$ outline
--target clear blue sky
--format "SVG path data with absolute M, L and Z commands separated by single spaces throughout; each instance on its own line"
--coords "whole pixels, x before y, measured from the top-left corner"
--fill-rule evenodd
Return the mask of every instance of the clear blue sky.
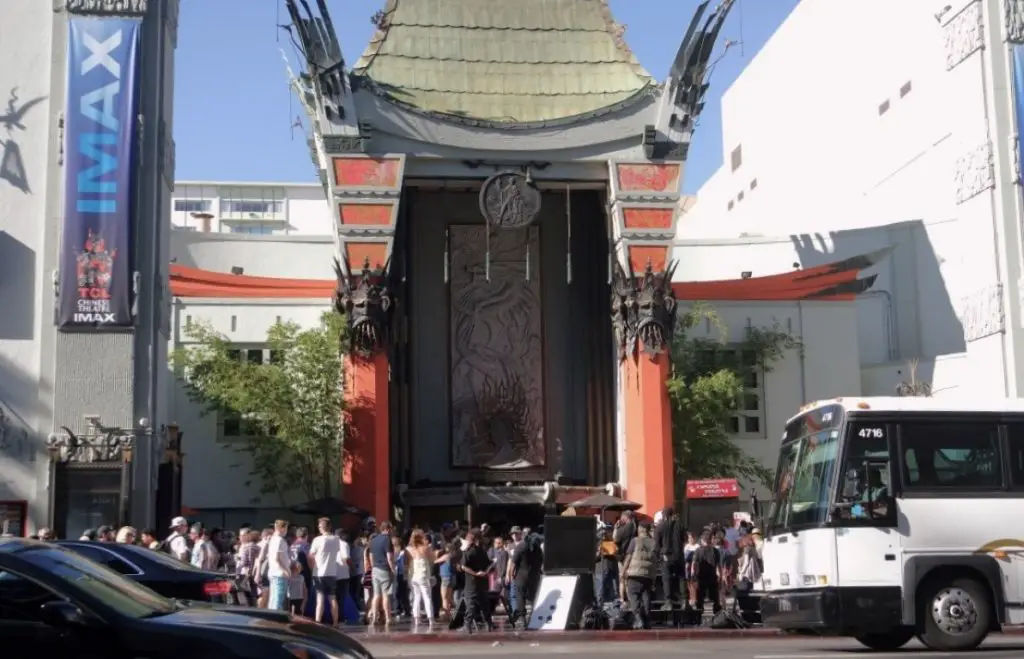
M 283 0 L 186 0 L 182 5 L 176 63 L 175 126 L 177 180 L 224 180 L 293 182 L 317 180 L 301 130 L 290 127 L 302 110 L 289 91 L 280 50 L 294 57 L 289 41 L 276 25 L 288 22 Z M 719 39 L 743 40 L 742 46 L 732 47 L 715 69 L 707 102 L 690 153 L 685 189 L 693 193 L 721 165 L 720 96 L 796 5 L 799 0 L 738 0 Z M 626 39 L 640 61 L 657 79 L 663 80 L 698 0 L 609 0 L 616 20 L 627 26 Z M 384 5 L 384 0 L 327 0 L 348 65 L 355 62 L 375 30 L 369 18 Z

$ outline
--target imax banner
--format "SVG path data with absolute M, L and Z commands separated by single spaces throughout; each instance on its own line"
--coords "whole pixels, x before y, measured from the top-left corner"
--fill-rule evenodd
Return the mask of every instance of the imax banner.
M 67 98 L 65 129 L 64 213 L 58 290 L 59 298 L 58 327 L 70 329 L 98 329 L 133 326 L 132 305 L 131 243 L 133 210 L 133 161 L 136 120 L 136 73 L 142 19 L 73 18 L 69 20 Z

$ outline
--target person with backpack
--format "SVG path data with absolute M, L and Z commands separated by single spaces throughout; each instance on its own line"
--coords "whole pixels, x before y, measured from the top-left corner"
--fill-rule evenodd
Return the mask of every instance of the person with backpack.
M 514 609 L 509 619 L 509 624 L 513 629 L 517 622 L 521 620 L 525 627 L 528 620 L 526 613 L 526 602 L 533 602 L 540 580 L 543 563 L 543 551 L 541 547 L 542 539 L 537 533 L 528 533 L 522 542 L 516 547 L 510 559 L 512 566 L 512 575 L 516 593 Z
M 172 533 L 165 539 L 161 545 L 160 550 L 172 556 L 185 563 L 189 563 L 191 559 L 191 545 L 188 534 L 189 528 L 188 520 L 184 517 L 178 516 L 173 519 L 170 526 Z
M 627 598 L 634 617 L 634 628 L 651 629 L 650 610 L 650 602 L 660 565 L 659 544 L 652 536 L 650 523 L 643 522 L 638 527 L 638 534 L 627 549 L 623 565 L 623 572 L 625 577 Z

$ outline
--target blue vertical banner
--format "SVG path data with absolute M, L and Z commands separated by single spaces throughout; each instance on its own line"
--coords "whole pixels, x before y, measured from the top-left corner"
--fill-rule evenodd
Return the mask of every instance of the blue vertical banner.
M 1015 112 L 1015 127 L 1018 137 L 1017 151 L 1016 156 L 1020 165 L 1024 168 L 1024 44 L 1012 44 L 1013 68 L 1013 89 Z
M 63 329 L 93 329 L 122 328 L 133 326 L 131 257 L 134 199 L 133 180 L 137 108 L 136 71 L 138 66 L 141 19 L 71 17 L 68 30 L 67 105 L 65 115 L 64 212 L 59 273 L 57 326 Z

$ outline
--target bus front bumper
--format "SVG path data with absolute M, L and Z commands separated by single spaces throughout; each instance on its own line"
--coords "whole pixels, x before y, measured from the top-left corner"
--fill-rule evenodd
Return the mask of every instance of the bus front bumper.
M 845 635 L 860 631 L 885 629 L 900 624 L 902 608 L 902 590 L 898 587 L 867 587 L 847 588 L 826 587 L 820 588 L 765 592 L 760 601 L 762 621 L 765 626 L 791 630 L 803 630 L 823 634 Z

